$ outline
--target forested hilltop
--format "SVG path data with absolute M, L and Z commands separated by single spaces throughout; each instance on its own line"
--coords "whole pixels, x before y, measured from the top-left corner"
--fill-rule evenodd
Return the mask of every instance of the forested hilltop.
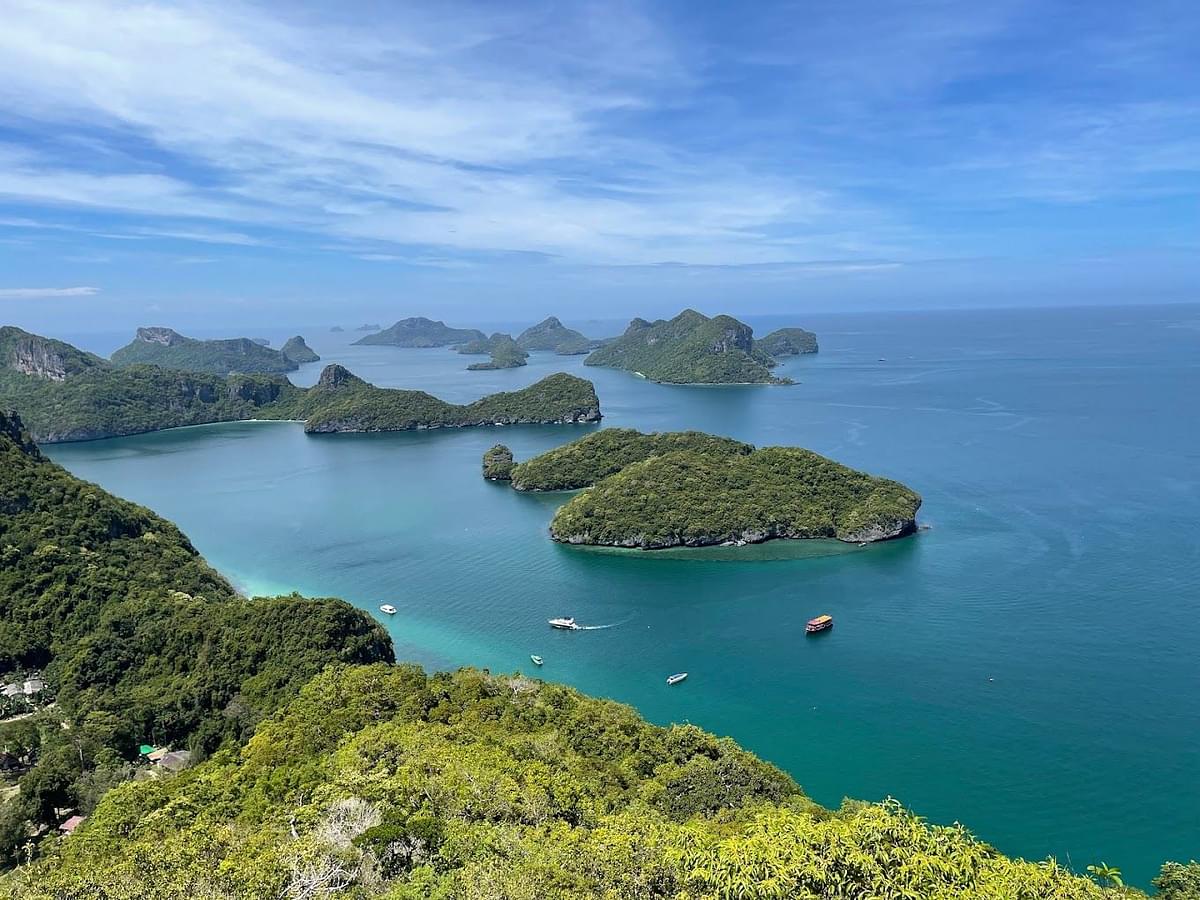
M 19 791 L 0 804 L 0 863 L 12 865 L 41 828 L 55 828 L 69 809 L 87 815 L 107 788 L 135 776 L 139 744 L 154 742 L 189 750 L 199 758 L 227 741 L 244 741 L 258 723 L 326 664 L 392 660 L 391 639 L 373 619 L 340 600 L 293 596 L 247 600 L 208 566 L 174 524 L 75 477 L 41 455 L 16 418 L 0 413 L 0 674 L 40 671 L 56 703 L 32 716 L 0 724 L 0 759 L 8 776 L 18 778 Z
M 63 343 L 8 327 L 0 328 L 0 407 L 17 410 L 36 439 L 45 443 L 98 439 L 183 426 L 254 419 L 291 419 L 304 421 L 307 432 L 378 431 L 501 424 L 587 422 L 600 419 L 599 403 L 591 382 L 560 372 L 521 390 L 490 395 L 467 405 L 450 404 L 424 392 L 376 388 L 339 366 L 326 366 L 316 387 L 298 388 L 281 375 L 241 374 L 224 376 L 171 370 L 149 364 L 120 367 Z
M 283 350 L 275 350 L 250 339 L 199 340 L 183 336 L 168 327 L 138 328 L 133 341 L 111 354 L 111 362 L 118 367 L 145 364 L 184 371 L 221 375 L 233 373 L 283 373 L 297 370 L 299 362 L 311 362 L 315 356 L 299 336 L 292 338 Z M 291 349 L 299 359 L 287 354 L 286 349 Z
M 560 542 L 651 549 L 731 543 L 755 543 L 775 538 L 796 539 L 831 538 L 858 543 L 883 540 L 913 533 L 921 497 L 903 484 L 858 472 L 801 447 L 758 448 L 732 439 L 696 432 L 643 434 L 631 429 L 605 429 L 513 466 L 510 458 L 505 476 L 516 490 L 585 490 L 558 510 L 550 526 L 551 537 Z M 500 445 L 488 452 L 495 457 L 507 449 Z
M 423 317 L 411 317 L 396 322 L 386 329 L 378 330 L 378 326 L 362 326 L 359 330 L 376 330 L 376 333 L 368 334 L 353 343 L 360 345 L 381 345 L 414 348 L 424 348 L 452 346 L 475 340 L 483 340 L 487 337 L 478 329 L 463 329 L 450 327 L 440 320 L 433 320 Z
M 672 319 L 651 322 L 638 318 L 632 320 L 623 335 L 593 351 L 585 360 L 585 365 L 612 367 L 631 371 L 653 381 L 681 384 L 727 384 L 742 383 L 789 384 L 791 380 L 773 376 L 770 370 L 777 364 L 775 357 L 817 351 L 816 336 L 799 328 L 781 329 L 756 342 L 751 327 L 726 314 L 710 318 L 689 308 Z

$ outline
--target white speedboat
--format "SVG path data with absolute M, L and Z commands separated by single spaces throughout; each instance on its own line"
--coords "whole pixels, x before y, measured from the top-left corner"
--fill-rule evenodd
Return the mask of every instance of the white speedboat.
M 575 630 L 580 628 L 573 617 L 559 617 L 549 619 L 548 622 L 551 627 L 568 630 Z
M 386 614 L 391 615 L 396 614 L 397 610 L 395 607 L 389 604 L 384 604 L 379 607 L 380 611 Z
M 671 675 L 666 679 L 667 685 L 674 685 L 680 683 L 688 677 L 688 673 L 684 672 Z
M 531 659 L 534 664 L 539 667 L 543 666 L 544 661 L 542 657 L 537 655 L 531 655 Z

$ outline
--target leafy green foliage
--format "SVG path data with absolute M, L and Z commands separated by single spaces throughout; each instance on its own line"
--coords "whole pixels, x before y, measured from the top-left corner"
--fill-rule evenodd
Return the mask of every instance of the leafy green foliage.
M 849 541 L 879 540 L 912 532 L 921 497 L 900 483 L 866 475 L 802 448 L 771 447 L 745 452 L 722 453 L 685 450 L 670 452 L 628 465 L 570 500 L 556 514 L 549 529 L 555 540 L 573 543 L 652 548 L 707 545 L 736 541 L 756 542 L 773 538 L 836 538 Z M 518 466 L 513 481 L 523 478 L 522 466 Z
M 447 326 L 444 322 L 421 317 L 411 317 L 397 322 L 388 328 L 365 336 L 354 343 L 360 345 L 382 345 L 412 348 L 424 348 L 450 346 L 476 340 L 485 340 L 485 335 L 477 329 L 458 329 Z M 359 330 L 376 330 L 379 326 L 362 326 Z
M 773 357 L 813 353 L 818 352 L 817 336 L 813 333 L 799 328 L 781 328 L 754 342 L 755 348 Z
M 482 462 L 483 478 L 490 480 L 510 480 L 514 466 L 512 451 L 506 445 L 497 444 L 484 453 Z
M 608 428 L 556 448 L 517 465 L 512 474 L 513 485 L 517 490 L 540 491 L 573 490 L 590 486 L 633 463 L 670 452 L 685 450 L 701 453 L 749 453 L 754 449 L 751 445 L 726 438 L 693 431 L 644 434 L 633 429 Z
M 41 455 L 13 419 L 0 413 L 0 673 L 33 667 L 44 668 L 67 728 L 55 721 L 36 745 L 37 765 L 21 779 L 20 814 L 51 822 L 55 808 L 70 808 L 98 795 L 144 740 L 188 745 L 203 754 L 226 740 L 247 738 L 257 723 L 332 661 L 365 662 L 392 659 L 391 639 L 369 616 L 340 600 L 281 597 L 246 600 L 210 568 L 176 527 L 149 511 L 77 479 Z M 11 858 L 17 848 L 0 844 L 0 859 Z
M 752 328 L 729 316 L 707 317 L 689 308 L 671 320 L 659 320 L 653 323 L 635 318 L 622 336 L 591 353 L 585 361 L 585 365 L 606 366 L 633 371 L 653 381 L 688 384 L 747 383 L 787 383 L 770 375 L 771 357 L 754 348 Z
M 166 328 L 139 328 L 133 341 L 113 353 L 111 359 L 114 366 L 153 365 L 168 369 L 222 375 L 233 373 L 283 373 L 297 369 L 297 362 L 281 351 L 272 349 L 247 338 L 220 340 L 199 340 L 186 337 Z
M 1156 896 L 1162 900 L 1200 900 L 1200 863 L 1193 860 L 1186 864 L 1171 861 L 1163 865 L 1158 876 L 1153 879 L 1152 883 L 1158 892 Z
M 655 727 L 622 705 L 589 698 L 565 687 L 472 671 L 427 676 L 412 666 L 377 666 L 330 669 L 312 681 L 281 715 L 262 725 L 242 752 L 225 752 L 172 780 L 127 784 L 109 793 L 89 821 L 42 860 L 10 876 L 6 887 L 16 900 L 45 900 L 69 896 L 165 900 L 197 896 L 239 898 L 315 896 L 319 891 L 355 897 L 547 900 L 588 897 L 622 900 L 653 898 L 976 898 L 1101 900 L 1104 889 L 1053 864 L 1010 860 L 961 829 L 928 826 L 894 803 L 848 805 L 836 813 L 815 806 L 787 776 L 734 745 L 691 726 Z

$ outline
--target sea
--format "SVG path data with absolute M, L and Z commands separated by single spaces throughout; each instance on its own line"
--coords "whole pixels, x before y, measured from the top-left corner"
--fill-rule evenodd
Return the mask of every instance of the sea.
M 176 521 L 210 562 L 248 594 L 339 596 L 377 616 L 391 633 L 398 657 L 436 670 L 466 666 L 530 674 L 632 705 L 655 723 L 690 722 L 735 740 L 790 773 L 817 802 L 893 797 L 933 823 L 959 823 L 1006 853 L 1084 867 L 1104 860 L 1144 887 L 1164 860 L 1200 857 L 1200 306 L 747 316 L 757 333 L 796 324 L 818 332 L 821 352 L 782 364 L 795 386 L 669 386 L 540 352 L 522 369 L 467 372 L 468 358 L 449 350 L 351 346 L 360 333 L 313 326 L 259 331 L 276 346 L 298 331 L 323 358 L 291 376 L 307 385 L 332 361 L 381 386 L 420 389 L 459 403 L 567 370 L 594 381 L 605 418 L 600 426 L 495 427 L 371 435 L 306 435 L 297 423 L 237 423 L 45 448 L 66 469 Z M 818 541 L 656 552 L 587 549 L 553 544 L 546 525 L 569 494 L 524 495 L 480 477 L 481 454 L 502 441 L 522 460 L 605 426 L 657 430 L 699 429 L 763 445 L 799 445 L 916 488 L 924 498 L 918 535 L 865 547 Z M 109 353 L 129 335 L 63 335 L 86 348 Z M 832 631 L 806 638 L 805 621 L 825 612 L 836 619 Z M 569 321 L 594 337 L 618 333 L 622 323 Z M 588 628 L 568 633 L 547 627 L 553 616 L 573 616 Z M 669 688 L 666 676 L 686 670 L 689 679 Z

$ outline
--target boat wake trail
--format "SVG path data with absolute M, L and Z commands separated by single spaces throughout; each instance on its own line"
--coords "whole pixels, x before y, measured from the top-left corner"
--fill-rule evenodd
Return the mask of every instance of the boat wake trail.
M 627 623 L 631 619 L 627 619 L 619 622 L 601 625 L 580 625 L 576 626 L 576 630 L 602 630 L 620 626 Z

